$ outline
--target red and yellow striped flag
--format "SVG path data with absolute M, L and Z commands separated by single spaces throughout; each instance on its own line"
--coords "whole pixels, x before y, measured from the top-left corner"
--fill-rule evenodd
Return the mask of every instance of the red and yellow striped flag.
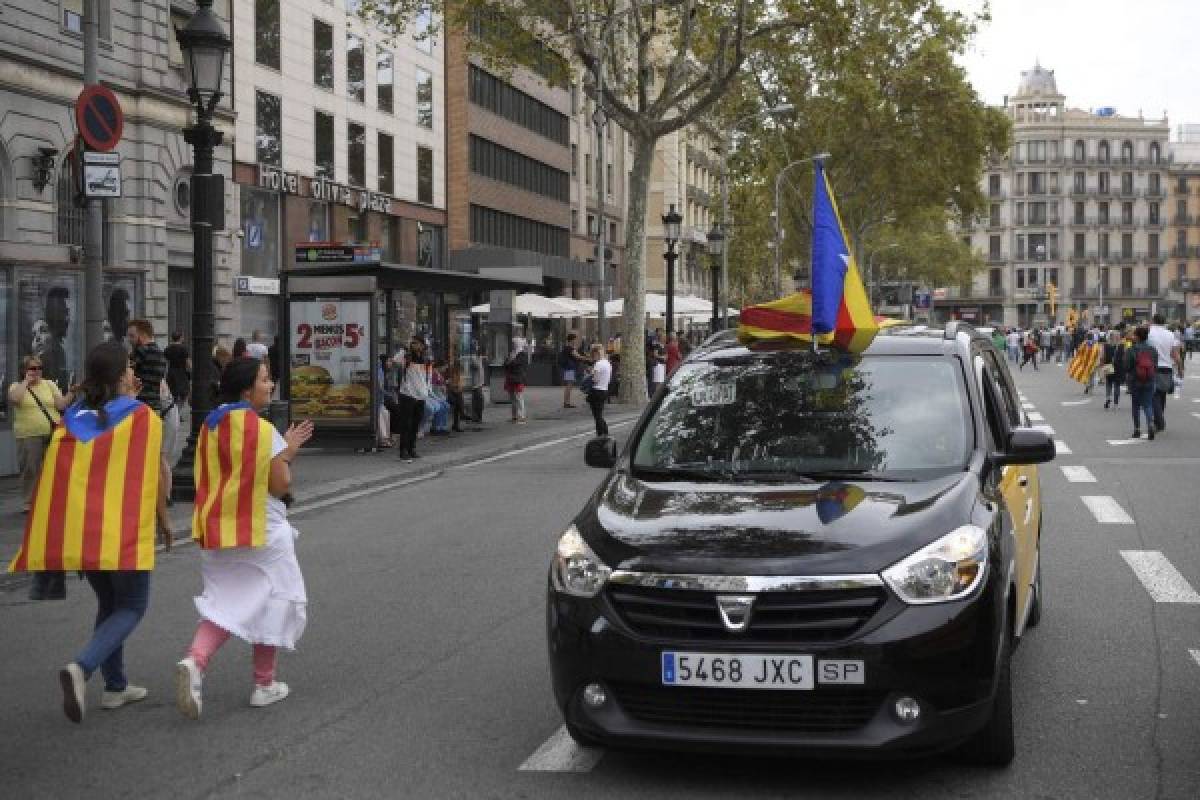
M 1088 383 L 1093 372 L 1099 364 L 1100 357 L 1103 352 L 1103 347 L 1100 343 L 1090 344 L 1084 343 L 1078 349 L 1075 355 L 1069 363 L 1067 371 L 1069 378 L 1084 384 Z
M 60 424 L 52 434 L 26 526 L 21 549 L 8 571 L 153 570 L 155 558 L 155 518 L 160 478 L 162 422 L 149 407 L 131 400 L 133 407 L 110 428 L 89 436 L 81 431 L 73 432 L 70 424 Z
M 265 544 L 267 491 L 275 428 L 246 406 L 215 411 L 202 427 L 198 443 L 195 474 L 196 488 L 193 518 L 193 538 L 204 549 L 260 547 Z

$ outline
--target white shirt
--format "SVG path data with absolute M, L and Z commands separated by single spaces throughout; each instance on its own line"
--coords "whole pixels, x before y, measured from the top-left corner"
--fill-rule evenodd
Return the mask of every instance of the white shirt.
M 605 357 L 594 363 L 593 370 L 593 389 L 607 391 L 611 380 L 612 369 L 611 364 Z
M 268 356 L 268 346 L 259 342 L 252 342 L 247 345 L 247 355 L 260 361 L 265 360 Z
M 1164 326 L 1152 325 L 1149 329 L 1149 333 L 1147 343 L 1156 349 L 1158 357 L 1158 369 L 1173 368 L 1174 364 L 1170 353 L 1177 345 L 1174 335 Z
M 1010 347 L 1019 347 L 1021 342 L 1021 336 L 1018 332 L 1014 331 L 1008 334 L 1007 340 Z
M 661 383 L 665 382 L 665 364 L 660 362 L 653 365 L 652 376 L 652 383 Z

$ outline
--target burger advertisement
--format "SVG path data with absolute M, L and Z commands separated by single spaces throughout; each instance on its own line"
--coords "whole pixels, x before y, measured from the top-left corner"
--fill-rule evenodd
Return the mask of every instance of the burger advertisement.
M 332 421 L 360 421 L 369 423 L 371 414 L 370 302 L 366 299 L 330 299 L 294 300 L 290 302 L 291 333 L 290 396 L 292 418 Z

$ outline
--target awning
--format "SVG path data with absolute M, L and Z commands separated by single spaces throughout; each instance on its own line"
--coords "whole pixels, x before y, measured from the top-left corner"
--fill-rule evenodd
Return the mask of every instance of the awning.
M 500 290 L 527 291 L 542 288 L 541 283 L 530 282 L 517 276 L 509 279 L 480 275 L 473 273 L 400 264 L 373 262 L 358 263 L 350 262 L 338 262 L 307 266 L 298 266 L 285 271 L 289 277 L 313 275 L 332 276 L 370 275 L 376 278 L 380 289 L 401 289 L 464 293 Z

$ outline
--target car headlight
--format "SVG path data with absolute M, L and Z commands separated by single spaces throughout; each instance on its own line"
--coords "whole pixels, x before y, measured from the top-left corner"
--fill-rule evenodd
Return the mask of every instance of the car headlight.
M 883 571 L 882 577 L 901 599 L 910 604 L 927 604 L 957 600 L 971 593 L 981 581 L 986 569 L 988 546 L 987 532 L 978 526 L 967 525 L 956 529 Z
M 612 570 L 602 562 L 591 550 L 575 526 L 571 525 L 561 537 L 558 543 L 552 566 L 552 583 L 556 590 L 573 596 L 589 598 L 594 597 L 602 590 Z

